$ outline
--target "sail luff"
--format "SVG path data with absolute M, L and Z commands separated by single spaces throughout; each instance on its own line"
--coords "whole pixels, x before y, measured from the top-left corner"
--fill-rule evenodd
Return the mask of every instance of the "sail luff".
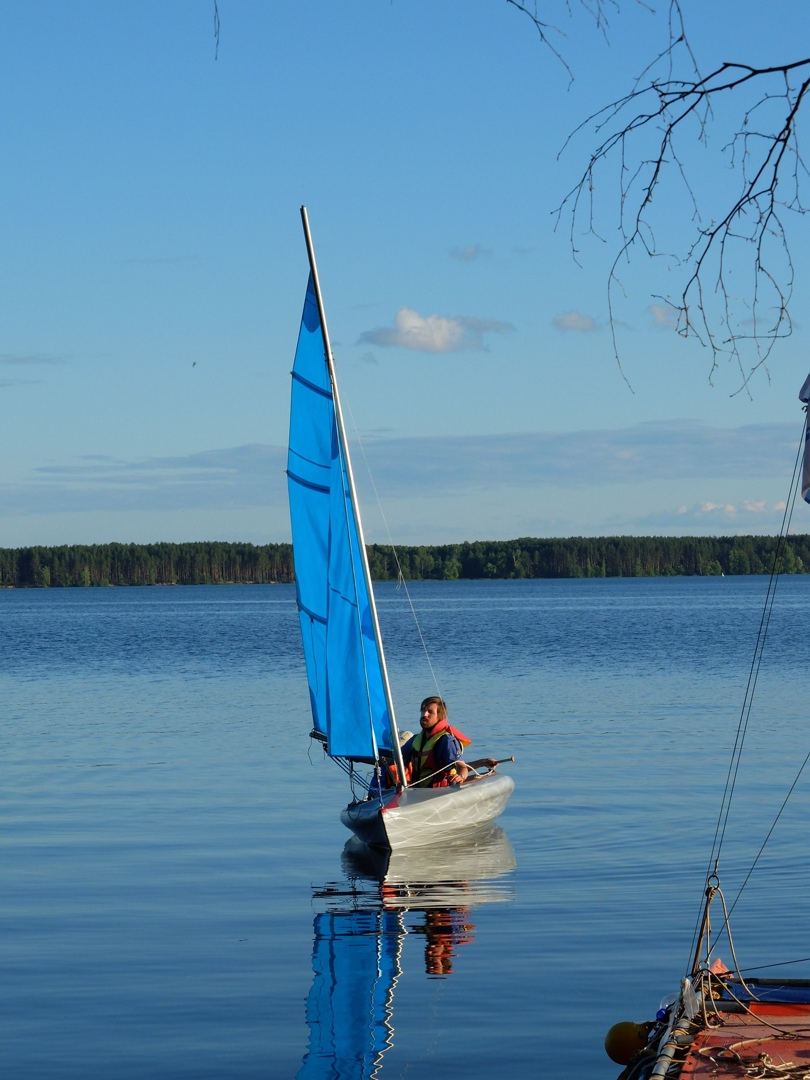
M 350 498 L 354 511 L 354 521 L 359 547 L 359 556 L 369 602 L 369 611 L 379 660 L 391 734 L 392 748 L 400 778 L 405 785 L 405 770 L 401 752 L 393 702 L 366 549 L 353 473 L 346 435 L 331 347 L 306 207 L 302 206 L 300 211 L 306 242 L 311 274 L 320 321 L 325 353 L 325 359 L 331 385 L 337 430 Z

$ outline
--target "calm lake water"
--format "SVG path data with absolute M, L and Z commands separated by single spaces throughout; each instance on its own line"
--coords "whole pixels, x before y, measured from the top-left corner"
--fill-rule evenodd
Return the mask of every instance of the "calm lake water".
M 687 968 L 703 882 L 760 619 L 767 578 L 414 583 L 409 589 L 451 720 L 474 738 L 474 755 L 514 756 L 515 793 L 496 830 L 433 861 L 392 862 L 385 885 L 350 846 L 337 814 L 348 798 L 348 781 L 307 738 L 310 720 L 292 586 L 0 591 L 0 1070 L 12 1080 L 220 1078 L 490 1077 L 511 1069 L 554 1079 L 614 1077 L 619 1070 L 603 1053 L 603 1034 L 618 1019 L 648 1020 Z M 781 580 L 719 872 L 730 904 L 810 746 L 806 697 L 810 576 Z M 808 778 L 802 778 L 732 916 L 738 959 L 746 967 L 810 956 L 810 876 L 807 857 Z M 400 728 L 415 729 L 420 698 L 436 690 L 403 592 L 384 584 L 378 591 Z

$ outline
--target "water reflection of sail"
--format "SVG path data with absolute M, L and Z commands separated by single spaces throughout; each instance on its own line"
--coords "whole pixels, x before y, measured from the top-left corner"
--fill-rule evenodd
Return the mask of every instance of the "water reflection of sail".
M 400 960 L 402 940 L 406 932 L 401 912 L 387 910 L 330 911 L 316 915 L 313 955 L 314 978 L 306 1008 L 310 1037 L 309 1048 L 298 1075 L 299 1080 L 367 1080 L 376 1076 L 384 1053 L 393 1040 L 393 991 L 401 971 Z
M 393 992 L 402 970 L 401 959 L 405 935 L 413 935 L 424 949 L 425 972 L 430 977 L 448 977 L 452 971 L 452 961 L 459 947 L 474 941 L 473 907 L 514 898 L 511 872 L 515 865 L 514 852 L 502 828 L 491 826 L 465 842 L 443 845 L 440 860 L 426 848 L 423 858 L 414 851 L 406 857 L 391 853 L 377 853 L 352 838 L 345 846 L 341 861 L 345 879 L 315 890 L 315 899 L 328 910 L 315 916 L 314 977 L 306 1008 L 310 1040 L 298 1080 L 371 1080 L 380 1075 L 384 1053 L 394 1044 Z

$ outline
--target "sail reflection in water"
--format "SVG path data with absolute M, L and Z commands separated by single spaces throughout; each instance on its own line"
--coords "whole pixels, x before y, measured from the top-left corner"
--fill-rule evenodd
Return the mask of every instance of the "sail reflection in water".
M 401 943 L 406 932 L 401 912 L 357 910 L 316 914 L 313 956 L 314 981 L 307 1001 L 307 1021 L 310 1031 L 309 1049 L 298 1076 L 302 1078 L 358 1078 L 373 1077 L 385 1051 L 393 1040 L 393 991 L 401 971 L 400 963 Z
M 325 910 L 315 915 L 313 959 L 314 980 L 306 1004 L 310 1046 L 297 1076 L 303 1080 L 349 1078 L 363 1080 L 379 1076 L 384 1054 L 394 1043 L 394 991 L 405 961 L 416 962 L 405 943 L 406 936 L 415 935 L 427 977 L 448 977 L 459 946 L 473 943 L 475 931 L 471 910 L 480 904 L 513 900 L 515 855 L 503 829 L 491 826 L 472 840 L 443 847 L 440 867 L 427 851 L 406 856 L 376 853 L 353 838 L 345 845 L 341 861 L 345 879 L 315 890 L 315 898 Z

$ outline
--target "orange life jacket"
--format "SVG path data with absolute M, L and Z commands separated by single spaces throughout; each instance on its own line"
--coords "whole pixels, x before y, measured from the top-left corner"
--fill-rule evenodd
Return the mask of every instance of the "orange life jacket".
M 462 749 L 470 744 L 470 740 L 445 720 L 441 720 L 427 733 L 421 729 L 414 738 L 412 745 L 412 758 L 409 770 L 408 782 L 415 786 L 446 787 L 449 783 L 449 779 L 456 771 L 455 767 L 451 766 L 442 770 L 436 759 L 436 748 L 440 740 L 445 737 L 453 737 L 461 744 Z
M 394 762 L 383 768 L 383 785 L 386 790 L 400 785 L 399 776 L 397 766 Z M 410 783 L 412 772 L 412 766 L 409 764 L 405 766 L 405 773 L 407 782 Z

